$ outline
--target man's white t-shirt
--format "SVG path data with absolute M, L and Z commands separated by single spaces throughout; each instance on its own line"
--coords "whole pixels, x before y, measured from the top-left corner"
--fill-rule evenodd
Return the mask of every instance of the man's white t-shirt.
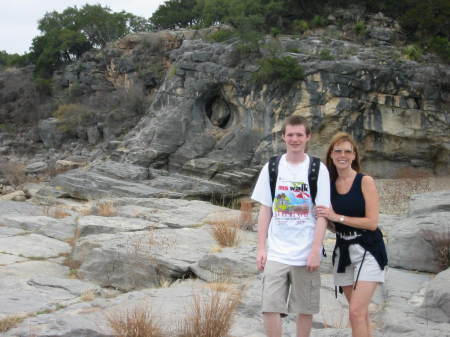
M 286 264 L 300 266 L 306 265 L 307 259 L 310 253 L 314 235 L 316 219 L 313 210 L 314 206 L 311 199 L 308 181 L 308 172 L 310 157 L 307 155 L 304 161 L 299 164 L 288 164 L 285 153 L 280 159 L 274 200 L 272 201 L 267 162 L 261 171 L 251 197 L 255 201 L 272 208 L 272 218 L 268 229 L 267 246 L 267 259 Z M 317 185 L 316 205 L 330 206 L 330 187 L 329 174 L 325 165 L 321 162 Z

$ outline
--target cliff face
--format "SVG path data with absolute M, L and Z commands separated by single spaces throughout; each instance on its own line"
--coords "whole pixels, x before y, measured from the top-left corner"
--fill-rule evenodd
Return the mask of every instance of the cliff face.
M 443 175 L 450 175 L 450 119 L 448 115 L 450 102 L 450 67 L 427 62 L 417 63 L 403 59 L 398 48 L 392 45 L 397 37 L 395 28 L 377 26 L 369 32 L 370 40 L 364 42 L 354 39 L 352 43 L 345 34 L 338 35 L 334 26 L 307 36 L 286 36 L 267 40 L 259 52 L 269 57 L 275 48 L 281 56 L 290 55 L 304 68 L 305 79 L 289 87 L 282 87 L 273 82 L 257 86 L 251 77 L 259 68 L 253 55 L 241 55 L 235 50 L 238 42 L 218 43 L 206 42 L 205 36 L 212 31 L 170 31 L 130 35 L 103 50 L 86 54 L 81 62 L 67 67 L 54 78 L 55 97 L 95 110 L 94 116 L 88 117 L 63 133 L 56 143 L 47 141 L 47 146 L 65 146 L 67 137 L 74 137 L 94 145 L 100 143 L 105 154 L 117 160 L 154 168 L 191 174 L 239 186 L 250 185 L 262 164 L 272 155 L 283 151 L 280 130 L 285 117 L 296 113 L 311 120 L 313 135 L 309 152 L 322 157 L 330 137 L 339 130 L 350 132 L 361 145 L 363 166 L 368 173 L 383 177 L 393 177 L 416 172 Z M 47 121 L 39 126 L 41 134 L 61 133 L 60 128 L 51 127 Z

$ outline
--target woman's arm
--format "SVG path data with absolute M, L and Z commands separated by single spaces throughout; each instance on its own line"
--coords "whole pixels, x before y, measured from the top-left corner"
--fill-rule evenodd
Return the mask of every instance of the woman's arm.
M 338 222 L 351 227 L 373 231 L 377 229 L 379 216 L 379 199 L 377 190 L 373 178 L 369 176 L 364 176 L 362 179 L 362 191 L 365 202 L 365 217 L 351 217 L 338 214 L 335 213 L 332 208 L 328 208 L 323 206 L 317 206 L 316 211 L 319 216 L 323 216 L 334 222 Z

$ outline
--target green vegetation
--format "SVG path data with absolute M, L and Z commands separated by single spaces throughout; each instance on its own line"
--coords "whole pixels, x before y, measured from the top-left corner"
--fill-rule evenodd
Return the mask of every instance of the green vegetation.
M 362 36 L 366 34 L 366 27 L 364 23 L 360 21 L 355 24 L 353 29 L 356 34 L 360 36 Z
M 274 82 L 280 85 L 285 86 L 291 86 L 296 82 L 300 80 L 304 79 L 304 75 L 303 68 L 300 66 L 295 58 L 288 56 L 282 57 L 269 57 L 260 59 L 258 62 L 260 66 L 259 70 L 253 74 L 253 78 L 256 83 L 261 85 L 261 84 Z
M 63 104 L 58 106 L 57 110 L 53 112 L 53 116 L 59 120 L 61 130 L 71 132 L 76 132 L 77 127 L 84 126 L 88 124 L 94 116 L 94 112 L 87 107 L 83 105 L 79 104 Z
M 403 55 L 407 58 L 414 61 L 420 61 L 422 57 L 423 51 L 419 46 L 415 45 L 407 45 L 402 51 Z
M 39 20 L 38 28 L 42 34 L 34 38 L 31 46 L 29 55 L 31 62 L 35 64 L 35 76 L 42 78 L 49 78 L 59 66 L 72 62 L 80 58 L 83 53 L 92 48 L 100 48 L 105 47 L 106 43 L 117 39 L 131 32 L 150 30 L 151 25 L 145 18 L 138 17 L 124 11 L 116 13 L 111 11 L 108 7 L 103 7 L 100 5 L 85 5 L 79 9 L 75 6 L 66 8 L 61 14 L 55 11 L 46 13 L 44 17 Z
M 207 36 L 207 39 L 210 41 L 219 42 L 223 42 L 232 38 L 235 36 L 234 32 L 230 30 L 219 30 L 217 31 L 212 33 Z
M 294 20 L 293 25 L 294 32 L 295 31 L 303 34 L 304 33 L 310 29 L 308 22 L 304 20 Z
M 319 56 L 321 60 L 334 60 L 335 58 L 330 51 L 331 50 L 325 49 L 324 49 L 320 51 Z
M 431 49 L 437 53 L 445 62 L 450 63 L 450 42 L 448 38 L 443 37 L 439 36 L 435 36 L 432 40 L 430 44 Z

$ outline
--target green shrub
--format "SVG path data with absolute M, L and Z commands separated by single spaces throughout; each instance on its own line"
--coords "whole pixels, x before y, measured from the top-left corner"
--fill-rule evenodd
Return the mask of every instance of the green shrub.
M 294 31 L 295 31 L 302 34 L 309 30 L 310 28 L 308 22 L 304 20 L 295 20 L 293 23 L 293 27 Z
M 320 51 L 319 56 L 321 60 L 334 60 L 335 58 L 331 52 L 327 49 L 324 49 Z
M 312 20 L 311 25 L 312 23 L 312 26 L 317 28 L 318 27 L 322 27 L 326 25 L 326 21 L 322 16 L 318 15 L 316 15 Z
M 449 63 L 450 61 L 450 42 L 448 38 L 443 37 L 439 36 L 435 36 L 432 40 L 430 44 L 431 49 L 439 55 L 445 62 Z
M 258 61 L 260 67 L 258 71 L 253 74 L 253 78 L 256 83 L 259 84 L 274 82 L 281 85 L 286 86 L 290 86 L 296 82 L 304 79 L 304 75 L 303 68 L 300 66 L 295 58 L 288 56 L 280 57 L 275 57 L 263 58 Z
M 52 91 L 52 80 L 50 79 L 40 77 L 36 77 L 34 80 L 34 82 L 39 93 L 45 95 L 51 95 Z
M 423 53 L 423 51 L 419 46 L 415 45 L 408 45 L 402 51 L 404 56 L 409 59 L 415 61 L 420 61 Z
M 234 37 L 234 32 L 230 30 L 219 30 L 215 32 L 209 34 L 206 38 L 208 41 L 219 42 L 223 42 L 230 39 Z
M 281 34 L 281 29 L 280 29 L 277 27 L 272 27 L 270 33 L 273 37 L 276 37 Z
M 89 125 L 87 123 L 91 122 L 95 114 L 92 110 L 85 106 L 80 104 L 62 104 L 52 113 L 53 117 L 57 118 L 60 123 L 59 128 L 64 131 L 75 131 L 77 127 Z
M 365 35 L 367 30 L 365 25 L 364 22 L 363 22 L 360 21 L 355 24 L 353 29 L 356 34 L 361 36 Z

